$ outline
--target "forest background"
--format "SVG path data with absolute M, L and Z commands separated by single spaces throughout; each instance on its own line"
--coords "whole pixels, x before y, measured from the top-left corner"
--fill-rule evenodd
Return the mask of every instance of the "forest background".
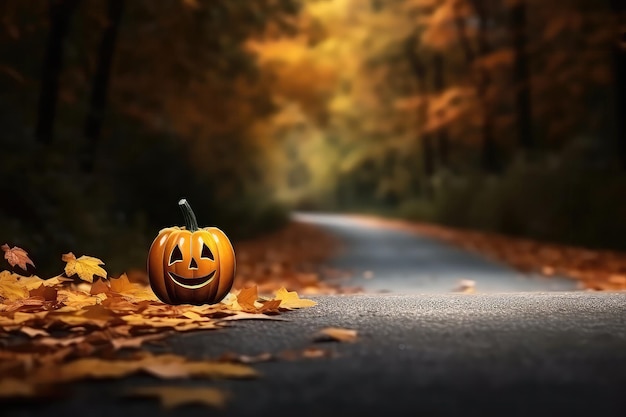
M 4 0 L 0 7 L 0 236 L 10 244 L 26 248 L 46 276 L 60 270 L 62 252 L 94 255 L 106 261 L 110 273 L 144 266 L 148 247 L 160 228 L 182 223 L 176 201 L 185 196 L 195 208 L 201 226 L 217 225 L 237 241 L 274 230 L 286 222 L 291 209 L 373 213 L 596 248 L 626 249 L 626 172 L 624 3 L 616 0 L 245 0 Z

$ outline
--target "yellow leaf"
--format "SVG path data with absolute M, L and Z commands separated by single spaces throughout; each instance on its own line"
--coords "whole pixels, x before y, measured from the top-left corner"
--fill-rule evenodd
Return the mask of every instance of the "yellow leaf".
M 232 293 L 228 293 L 220 303 L 221 304 L 225 306 L 230 310 L 235 311 L 239 311 L 243 310 L 242 305 L 241 307 L 237 299 L 237 296 Z
M 8 271 L 2 271 L 0 274 L 0 299 L 3 299 L 13 301 L 29 297 L 28 296 L 28 291 L 23 284 L 18 281 L 17 276 Z
M 225 392 L 216 388 L 202 387 L 184 387 L 167 386 L 163 387 L 143 387 L 134 389 L 128 392 L 128 396 L 137 397 L 158 397 L 163 407 L 169 409 L 188 404 L 197 404 L 220 408 L 225 405 L 229 395 Z
M 104 265 L 103 261 L 97 258 L 84 255 L 77 259 L 71 251 L 69 253 L 62 255 L 62 260 L 66 262 L 65 271 L 68 277 L 76 274 L 82 280 L 92 283 L 95 275 L 105 278 L 107 277 L 106 271 L 98 265 Z
M 315 301 L 306 299 L 301 299 L 298 294 L 294 291 L 290 292 L 283 287 L 277 291 L 275 298 L 277 300 L 281 300 L 280 308 L 287 308 L 291 309 L 311 307 L 317 304 Z

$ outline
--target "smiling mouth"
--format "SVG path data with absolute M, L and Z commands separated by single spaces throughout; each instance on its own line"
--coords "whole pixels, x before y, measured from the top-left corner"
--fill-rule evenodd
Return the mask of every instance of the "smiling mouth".
M 198 289 L 203 287 L 209 284 L 213 279 L 215 275 L 216 269 L 209 274 L 205 276 L 196 278 L 185 278 L 171 272 L 168 273 L 171 279 L 178 285 L 184 288 L 189 289 Z

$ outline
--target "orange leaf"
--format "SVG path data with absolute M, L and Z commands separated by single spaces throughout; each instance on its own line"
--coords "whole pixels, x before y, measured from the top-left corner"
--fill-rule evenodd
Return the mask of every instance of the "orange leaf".
M 327 341 L 352 342 L 356 340 L 357 336 L 357 330 L 331 327 L 321 329 L 315 341 Z
M 149 387 L 135 388 L 128 393 L 128 396 L 137 397 L 155 397 L 159 399 L 163 408 L 170 409 L 185 405 L 192 404 L 208 406 L 220 408 L 224 407 L 228 398 L 228 394 L 221 390 L 216 388 L 206 387 L 189 387 L 167 386 L 162 386 L 158 387 Z
M 90 295 L 94 295 L 102 293 L 107 293 L 111 291 L 111 290 L 107 284 L 102 280 L 97 280 L 97 281 L 93 283 L 90 290 Z
M 119 278 L 110 280 L 111 290 L 112 291 L 117 293 L 132 292 L 136 290 L 135 286 L 130 282 L 126 274 L 124 272 Z
M 18 266 L 24 270 L 27 270 L 27 264 L 35 266 L 32 260 L 28 257 L 28 253 L 23 249 L 16 246 L 10 248 L 7 244 L 3 244 L 0 248 L 5 252 L 4 257 L 8 262 L 12 266 Z
M 237 296 L 237 300 L 241 307 L 247 310 L 256 310 L 255 303 L 258 298 L 258 293 L 257 286 L 252 286 L 254 287 L 246 288 L 242 289 Z
M 29 297 L 40 297 L 44 299 L 42 300 L 49 301 L 53 301 L 57 300 L 57 296 L 58 292 L 57 290 L 51 287 L 42 284 L 37 288 L 29 291 Z

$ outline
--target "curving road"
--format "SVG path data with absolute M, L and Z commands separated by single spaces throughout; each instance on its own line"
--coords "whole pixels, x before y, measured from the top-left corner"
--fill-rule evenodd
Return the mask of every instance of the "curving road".
M 370 224 L 348 216 L 329 214 L 295 213 L 294 220 L 316 225 L 338 237 L 343 243 L 344 250 L 329 262 L 332 267 L 352 272 L 352 277 L 348 281 L 342 280 L 342 284 L 361 287 L 367 292 L 434 293 L 450 292 L 458 288 L 461 280 L 470 280 L 475 282 L 474 292 L 485 293 L 498 293 L 540 291 L 572 291 L 577 289 L 576 281 L 560 277 L 547 278 L 533 274 L 524 274 L 502 265 L 428 237 L 418 235 L 408 231 L 400 231 Z
M 156 349 L 200 359 L 215 358 L 229 352 L 250 355 L 299 351 L 308 347 L 325 348 L 333 355 L 324 358 L 270 361 L 254 365 L 262 377 L 254 381 L 218 381 L 209 384 L 232 392 L 232 402 L 222 411 L 190 406 L 170 411 L 160 408 L 155 401 L 123 399 L 124 389 L 147 385 L 206 386 L 204 381 L 163 382 L 140 376 L 119 381 L 79 383 L 69 388 L 66 400 L 3 404 L 2 417 L 133 416 L 189 416 L 252 417 L 281 415 L 304 417 L 339 416 L 379 417 L 384 416 L 547 416 L 583 416 L 624 417 L 626 408 L 626 292 L 604 293 L 577 291 L 538 291 L 568 288 L 569 281 L 548 281 L 520 275 L 504 267 L 425 238 L 394 231 L 365 227 L 343 217 L 320 215 L 296 215 L 297 219 L 324 227 L 344 240 L 345 250 L 332 261 L 335 266 L 353 269 L 357 275 L 366 269 L 374 272 L 373 279 L 355 279 L 372 290 L 390 290 L 393 294 L 376 293 L 317 297 L 318 306 L 280 315 L 285 321 L 238 321 L 228 330 L 177 335 Z M 322 328 L 331 326 L 358 330 L 358 340 L 353 343 L 314 343 L 314 335 Z M 469 294 L 450 293 L 458 278 L 474 278 L 478 289 L 492 292 Z M 524 289 L 534 292 L 510 292 Z

